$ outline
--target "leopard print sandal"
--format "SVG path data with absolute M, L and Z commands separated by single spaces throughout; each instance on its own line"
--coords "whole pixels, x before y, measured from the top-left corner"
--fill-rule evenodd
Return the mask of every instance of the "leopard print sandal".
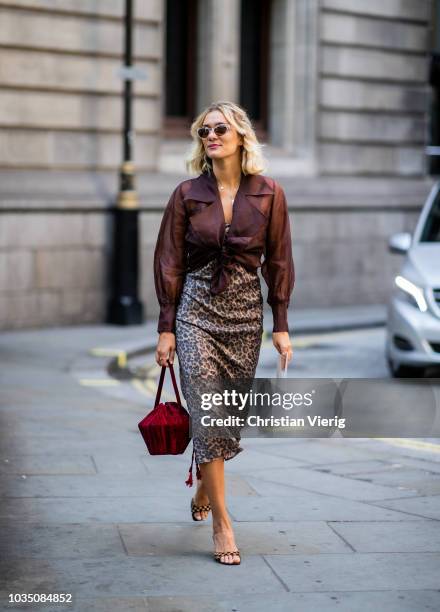
M 218 562 L 225 565 L 240 565 L 241 561 L 240 555 L 240 551 L 238 550 L 234 550 L 236 551 L 228 551 L 218 552 L 214 553 L 214 559 Z M 224 555 L 238 555 L 239 557 L 239 562 L 227 563 L 225 561 L 221 561 L 221 557 Z
M 195 521 L 199 522 L 207 519 L 205 518 L 201 518 L 199 519 L 195 518 L 195 513 L 200 513 L 203 511 L 209 512 L 211 509 L 211 507 L 209 503 L 205 505 L 196 505 L 194 502 L 194 498 L 192 498 L 191 501 L 191 512 L 193 521 Z

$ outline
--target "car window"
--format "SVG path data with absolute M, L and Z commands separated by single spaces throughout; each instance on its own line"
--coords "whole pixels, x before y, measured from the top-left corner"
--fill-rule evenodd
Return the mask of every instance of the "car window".
M 440 191 L 439 191 L 431 207 L 431 209 L 426 219 L 420 239 L 420 242 L 440 242 Z

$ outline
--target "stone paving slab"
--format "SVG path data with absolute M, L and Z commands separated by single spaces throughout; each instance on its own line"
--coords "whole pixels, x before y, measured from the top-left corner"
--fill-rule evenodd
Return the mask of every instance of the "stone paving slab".
M 92 451 L 92 458 L 98 474 L 113 474 L 117 475 L 126 474 L 130 475 L 137 474 L 141 477 L 150 472 L 144 460 L 144 456 L 139 453 L 128 453 L 122 454 L 118 452 L 110 453 L 108 451 L 99 453 Z
M 174 491 L 180 491 L 182 487 L 182 483 L 187 479 L 191 458 L 189 454 L 185 453 L 185 455 L 179 455 L 174 457 L 168 456 L 144 456 L 141 460 L 151 478 L 162 479 L 169 480 Z M 226 464 L 226 491 L 227 495 L 256 495 L 256 492 L 240 474 L 238 469 L 232 469 L 234 461 L 228 461 Z M 193 472 L 194 484 L 192 488 L 184 486 L 184 489 L 189 491 L 192 497 L 196 487 L 195 482 L 195 468 L 193 465 Z
M 119 523 L 122 519 L 126 522 L 158 522 L 169 523 L 187 521 L 192 521 L 189 511 L 188 494 L 184 493 L 179 495 L 166 495 L 166 503 L 158 504 L 157 496 L 141 497 L 85 498 L 27 498 L 5 499 L 0 506 L 0 522 L 9 522 L 13 525 L 15 521 L 21 522 L 44 523 Z
M 138 423 L 146 413 L 144 409 L 130 403 L 130 409 L 122 410 L 123 404 L 116 405 L 113 399 L 107 404 L 100 394 L 96 397 L 79 396 L 71 400 L 63 396 L 63 392 L 60 388 L 59 397 L 45 400 L 33 400 L 32 405 L 33 414 L 29 414 L 29 405 L 13 404 L 6 408 L 2 408 L 2 413 L 10 419 L 12 425 L 20 433 L 34 433 L 38 424 L 38 434 L 54 433 L 53 428 L 55 424 L 65 429 L 66 442 L 78 438 L 79 427 L 88 425 L 89 429 L 82 431 L 92 438 L 98 439 L 100 432 L 102 438 L 108 431 L 109 435 L 117 433 L 128 432 L 136 433 L 142 441 L 138 428 Z M 63 402 L 68 402 L 72 406 L 68 411 L 62 411 Z M 49 405 L 50 401 L 56 403 L 56 408 Z
M 70 612 L 153 612 L 158 609 L 161 604 L 157 601 L 157 609 L 155 602 L 149 603 L 148 598 L 138 597 L 102 597 L 98 598 L 75 598 L 73 606 L 67 606 L 53 605 L 48 607 L 42 606 L 43 612 L 60 612 L 67 610 Z M 163 599 L 166 603 L 168 598 L 154 598 L 158 600 Z
M 11 592 L 44 592 L 50 588 L 55 592 L 72 592 L 78 597 L 92 597 L 113 595 L 128 597 L 151 595 L 214 595 L 223 597 L 225 592 L 232 594 L 270 593 L 275 594 L 280 591 L 281 585 L 279 580 L 261 556 L 247 556 L 246 564 L 227 568 L 215 562 L 210 552 L 194 553 L 190 555 L 154 557 L 115 556 L 114 558 L 58 559 L 45 560 L 15 557 L 0 562 L 0 593 L 4 594 L 6 587 Z
M 399 438 L 393 438 L 389 441 L 377 440 L 373 438 L 356 438 L 348 441 L 360 450 L 367 452 L 370 458 L 383 459 L 391 461 L 402 462 L 413 459 L 419 461 L 426 460 L 438 464 L 440 463 L 440 455 L 439 448 L 434 452 L 429 448 L 422 448 L 421 446 L 413 447 L 409 445 L 401 445 L 402 440 Z M 438 447 L 440 444 L 440 438 L 427 438 L 422 440 L 434 444 Z
M 294 487 L 299 492 L 305 490 L 311 492 L 316 491 L 324 494 L 333 495 L 345 499 L 361 501 L 388 499 L 396 497 L 401 498 L 407 496 L 412 496 L 417 495 L 417 492 L 403 489 L 398 487 L 376 485 L 375 484 L 331 474 L 324 473 L 300 467 L 301 468 L 286 468 L 281 471 L 261 469 L 252 470 L 253 475 L 264 481 L 268 481 L 282 484 Z
M 262 522 L 236 523 L 233 528 L 243 556 L 262 554 L 312 554 L 336 552 L 341 553 L 353 553 L 352 549 L 324 521 L 299 521 L 295 522 Z M 212 531 L 209 518 L 206 522 L 192 525 L 182 524 L 171 525 L 120 524 L 118 528 L 128 554 L 136 556 L 184 554 L 189 551 L 209 551 L 212 547 Z
M 418 468 L 422 470 L 426 470 L 432 473 L 440 473 L 440 462 L 431 461 L 424 459 L 420 458 L 408 457 L 400 457 L 396 463 L 397 465 Z
M 402 490 L 404 489 L 424 495 L 428 494 L 433 495 L 440 494 L 440 474 L 434 473 L 424 470 L 400 467 L 393 470 L 389 470 L 384 472 L 366 472 L 361 475 L 350 475 L 351 478 L 355 479 L 393 487 L 398 487 Z
M 386 508 L 394 509 L 411 514 L 415 516 L 440 520 L 440 495 L 436 495 L 434 496 L 423 496 L 398 500 L 389 500 L 378 502 L 372 502 L 372 504 Z
M 308 441 L 300 440 L 291 441 L 291 444 L 285 444 L 281 445 L 276 441 L 268 439 L 272 444 L 267 443 L 264 448 L 264 452 L 276 456 L 293 459 L 314 465 L 318 465 L 370 459 L 372 454 L 368 451 L 357 447 L 358 446 L 344 444 L 344 441 L 338 442 L 340 446 L 329 444 L 329 441 L 317 440 L 313 439 Z M 378 458 L 376 453 L 373 458 Z M 384 457 L 387 455 L 384 450 Z
M 137 431 L 138 435 L 137 424 L 148 412 L 143 405 L 130 403 L 126 404 L 118 400 L 103 398 L 99 388 L 76 385 L 71 391 L 73 397 L 69 397 L 69 390 L 61 383 L 57 390 L 53 390 L 51 399 L 52 407 L 48 398 L 34 398 L 32 402 L 32 408 L 38 416 L 38 424 L 45 425 L 56 417 L 56 422 L 61 426 L 71 423 L 82 422 L 86 419 L 95 419 L 93 424 L 98 425 L 102 431 L 110 430 L 117 423 L 124 426 L 124 431 Z M 29 416 L 29 406 L 18 402 L 7 407 L 2 407 L 2 413 L 10 413 L 9 417 L 21 422 L 28 416 L 29 425 L 36 424 Z M 63 411 L 63 402 L 68 402 L 72 409 L 68 411 Z M 99 429 L 93 429 L 89 433 L 97 437 Z M 67 435 L 76 432 L 66 430 Z
M 264 497 L 233 497 L 227 500 L 228 509 L 235 521 L 287 521 L 308 520 L 319 521 L 323 520 L 332 521 L 349 521 L 372 520 L 388 521 L 405 520 L 421 520 L 421 517 L 405 514 L 399 511 L 379 507 L 375 505 L 349 500 L 342 500 L 336 497 L 303 491 L 296 491 L 290 486 L 286 493 L 286 487 L 269 483 L 264 484 L 256 479 L 248 478 L 248 482 L 261 495 L 265 492 Z
M 311 466 L 311 469 L 325 473 L 330 473 L 336 475 L 361 475 L 367 472 L 379 472 L 396 469 L 396 466 L 402 466 L 394 462 L 374 459 L 370 460 L 366 460 L 343 462 L 335 464 L 324 464 Z
M 5 474 L 35 475 L 52 474 L 96 474 L 97 471 L 93 459 L 91 455 L 73 455 L 69 456 L 64 454 L 60 455 L 46 454 L 29 454 L 25 455 L 12 455 L 8 457 L 2 456 L 0 459 L 0 475 Z
M 207 599 L 201 600 L 199 609 L 205 612 L 265 612 L 269 611 L 274 612 L 315 612 L 319 611 L 356 612 L 376 612 L 381 609 L 390 612 L 412 612 L 423 610 L 437 612 L 440 601 L 439 590 L 412 591 L 402 591 L 393 592 L 377 591 L 350 592 L 336 591 L 328 593 L 279 593 L 274 597 L 269 595 L 226 597 L 217 603 Z M 193 612 L 198 609 L 196 599 L 189 600 L 185 598 L 156 598 L 148 597 L 149 612 Z
M 53 498 L 57 497 L 66 498 L 90 498 L 94 497 L 101 498 L 117 497 L 121 496 L 130 497 L 154 496 L 156 491 L 161 490 L 161 496 L 172 495 L 189 490 L 195 490 L 195 485 L 190 489 L 184 484 L 189 470 L 182 469 L 178 475 L 170 473 L 167 477 L 148 474 L 128 474 L 124 473 L 84 475 L 71 474 L 55 475 L 28 475 L 10 474 L 0 476 L 0 496 L 4 498 L 12 497 L 17 498 Z M 244 479 L 235 473 L 230 476 L 226 484 L 227 495 L 255 495 L 256 493 Z
M 388 591 L 402 589 L 422 590 L 427 589 L 438 589 L 439 582 L 440 553 L 366 553 L 350 555 L 339 554 L 315 555 L 266 555 L 265 559 L 289 589 L 296 592 L 306 591 L 330 591 L 339 590 L 343 591 L 358 590 L 361 584 L 363 590 L 383 590 Z
M 69 610 L 73 612 L 197 612 L 265 612 L 269 609 L 273 612 L 295 611 L 300 612 L 315 612 L 323 610 L 342 612 L 376 612 L 381 609 L 390 612 L 413 612 L 421 610 L 437 612 L 440 600 L 439 590 L 422 590 L 418 591 L 400 590 L 395 592 L 377 591 L 345 592 L 337 591 L 326 593 L 295 593 L 279 592 L 275 597 L 271 594 L 246 595 L 233 597 L 193 596 L 102 597 L 96 598 L 75 598 L 75 604 L 70 607 L 57 605 L 40 606 L 46 612 L 60 612 L 60 610 Z M 20 608 L 4 606 L 6 610 Z
M 381 609 L 391 612 L 412 612 L 419 610 L 437 612 L 439 603 L 439 594 L 437 590 L 407 591 L 400 590 L 393 592 L 376 591 L 313 593 L 280 593 L 275 596 L 264 594 L 223 598 L 209 596 L 199 597 L 176 596 L 76 598 L 74 606 L 42 605 L 38 608 L 48 612 L 60 612 L 60 610 L 69 610 L 73 612 L 162 612 L 229 612 L 233 610 L 241 612 L 265 612 L 269 609 L 273 612 L 284 612 L 292 610 L 300 612 L 315 612 L 319 610 L 334 610 L 340 612 L 376 612 Z M 6 605 L 4 610 L 17 610 L 26 608 Z
M 16 522 L 13 529 L 0 524 L 0 549 L 5 557 L 29 557 L 46 559 L 55 558 L 77 558 L 122 555 L 126 554 L 116 525 L 112 524 L 103 525 L 77 524 L 54 525 L 48 524 L 33 524 Z
M 353 523 L 331 522 L 331 527 L 339 534 L 358 552 L 440 552 L 440 526 L 438 522 L 433 520 L 422 521 L 424 522 L 406 521 L 382 523 L 366 521 Z
M 234 496 L 258 496 L 257 492 L 251 486 L 247 481 L 247 480 L 238 474 L 232 473 L 226 475 L 225 482 L 225 490 L 226 500 Z
M 109 448 L 115 448 L 119 451 L 141 453 L 145 445 L 139 433 L 134 430 L 126 432 L 123 434 L 114 432 L 119 430 L 119 426 L 115 424 L 112 431 L 103 431 L 101 436 L 86 431 L 99 419 L 83 420 L 82 426 L 84 431 L 66 431 L 62 438 L 54 436 L 53 423 L 51 428 L 49 422 L 45 427 L 41 427 L 37 437 L 28 427 L 11 426 L 9 431 L 15 435 L 2 439 L 2 456 L 13 456 L 19 448 L 21 453 L 30 454 L 44 454 L 44 449 L 50 449 L 51 454 L 60 455 L 65 454 L 69 455 L 74 454 L 83 455 L 99 451 L 108 452 Z
M 0 494 L 4 497 L 33 497 L 37 498 L 46 497 L 52 498 L 59 497 L 79 498 L 83 497 L 90 498 L 95 497 L 99 498 L 116 497 L 138 497 L 154 495 L 160 486 L 163 495 L 172 494 L 187 490 L 185 483 L 187 472 L 182 471 L 180 482 L 173 478 L 166 479 L 144 473 L 141 479 L 138 474 L 120 474 L 68 475 L 30 475 L 23 479 L 20 475 L 6 475 L 0 476 Z

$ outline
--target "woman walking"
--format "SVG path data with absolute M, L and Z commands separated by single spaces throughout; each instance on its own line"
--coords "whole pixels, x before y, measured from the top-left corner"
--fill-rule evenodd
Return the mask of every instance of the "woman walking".
M 154 254 L 155 287 L 160 307 L 156 361 L 160 366 L 172 364 L 177 351 L 181 388 L 193 421 L 200 412 L 200 398 L 197 394 L 195 382 L 255 377 L 263 333 L 263 301 L 257 269 L 261 266 L 261 273 L 268 286 L 268 301 L 273 311 L 273 345 L 289 362 L 293 356 L 286 315 L 295 279 L 289 219 L 284 191 L 276 181 L 261 174 L 264 169 L 259 143 L 245 110 L 232 102 L 220 102 L 209 105 L 190 126 L 194 144 L 188 167 L 198 177 L 182 181 L 172 193 L 163 216 Z M 213 522 L 214 558 L 223 564 L 240 564 L 240 558 L 225 501 L 224 461 L 232 459 L 241 451 L 239 430 L 223 428 L 211 429 L 205 434 L 199 428 L 193 436 L 193 451 L 198 469 L 197 490 L 190 504 L 193 520 L 205 520 L 212 509 Z

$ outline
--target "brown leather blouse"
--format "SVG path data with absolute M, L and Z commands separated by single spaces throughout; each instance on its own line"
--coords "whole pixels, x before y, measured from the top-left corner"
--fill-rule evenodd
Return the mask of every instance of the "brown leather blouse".
M 227 287 L 230 277 L 230 267 L 233 262 L 238 262 L 252 272 L 260 266 L 262 275 L 268 286 L 267 303 L 271 306 L 273 314 L 273 331 L 288 331 L 287 310 L 294 285 L 295 277 L 290 227 L 286 198 L 283 189 L 275 180 L 263 175 L 242 174 L 240 185 L 235 197 L 230 228 L 226 233 L 224 211 L 215 176 L 211 171 L 181 182 L 172 193 L 164 212 L 154 253 L 154 276 L 156 292 L 160 306 L 160 313 L 157 332 L 175 332 L 175 319 L 186 272 L 200 268 L 213 259 L 218 260 L 209 285 L 211 294 L 218 294 Z

